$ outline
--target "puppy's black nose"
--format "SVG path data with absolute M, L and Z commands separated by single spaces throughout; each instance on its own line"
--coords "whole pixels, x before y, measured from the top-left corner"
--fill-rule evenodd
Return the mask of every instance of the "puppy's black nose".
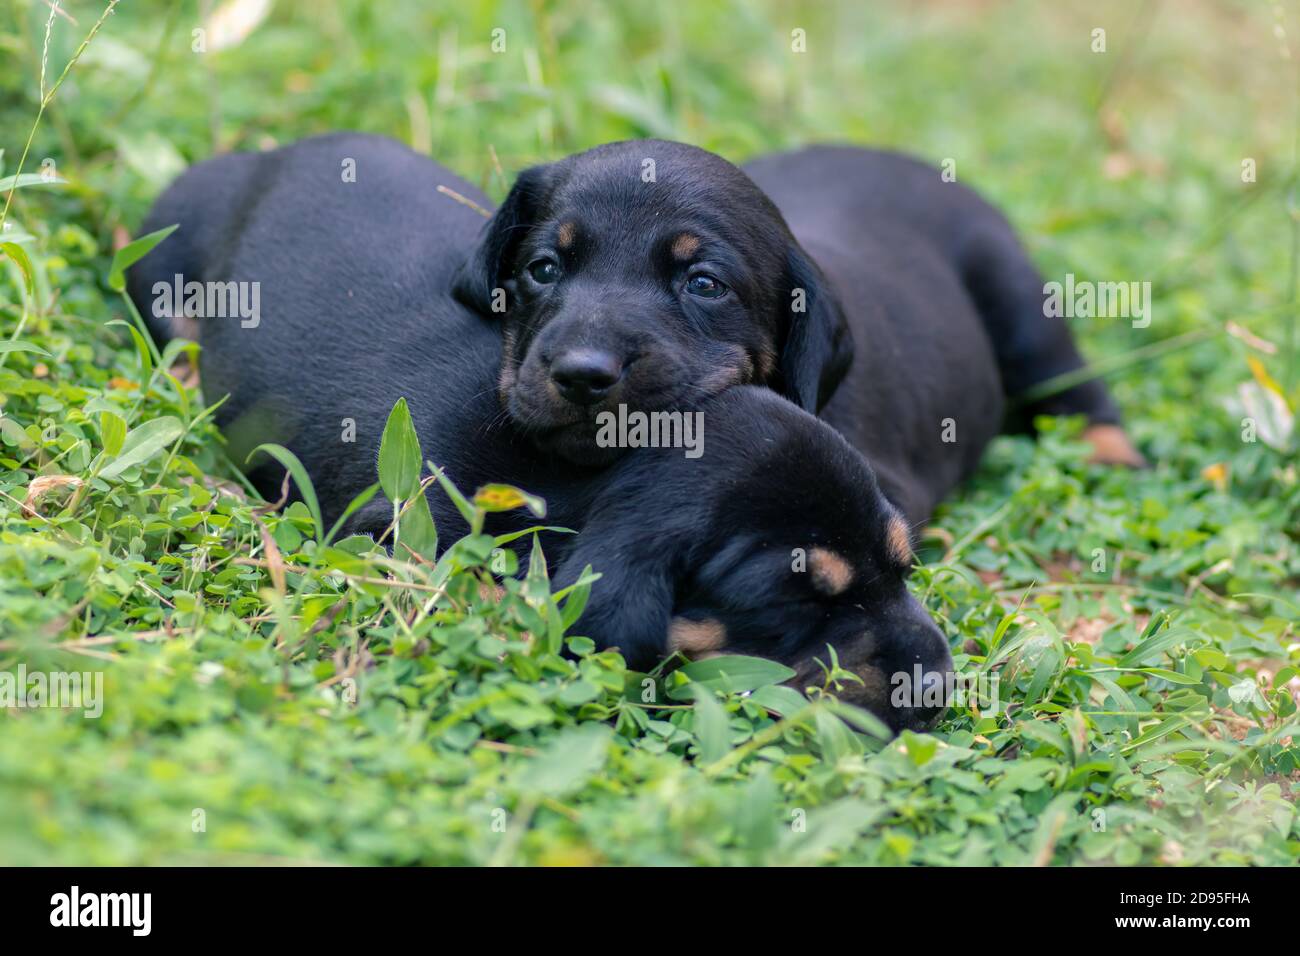
M 603 399 L 619 381 L 623 373 L 622 363 L 611 353 L 590 349 L 574 349 L 559 355 L 551 365 L 551 377 L 558 391 L 566 400 L 578 405 L 592 405 Z

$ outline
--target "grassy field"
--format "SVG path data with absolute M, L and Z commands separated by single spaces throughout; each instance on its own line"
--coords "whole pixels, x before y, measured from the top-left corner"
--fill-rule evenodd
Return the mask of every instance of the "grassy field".
M 1300 485 L 1290 412 L 1300 400 L 1294 183 L 1300 5 L 1262 2 L 875 2 L 451 3 L 282 0 L 241 40 L 228 3 L 120 2 L 57 86 L 106 4 L 0 0 L 0 142 L 5 195 L 39 117 L 6 213 L 0 304 L 0 672 L 102 672 L 103 713 L 9 707 L 0 717 L 0 863 L 457 863 L 1284 864 L 1299 858 Z M 962 674 L 998 676 L 1003 707 L 994 715 L 953 707 L 934 733 L 885 742 L 821 687 L 804 696 L 774 687 L 770 669 L 696 664 L 651 686 L 567 628 L 582 593 L 554 595 L 539 564 L 494 603 L 481 596 L 491 538 L 460 541 L 436 566 L 393 564 L 367 540 L 328 541 L 302 503 L 279 515 L 246 496 L 208 415 L 217 397 L 185 387 L 136 336 L 109 267 L 154 195 L 184 166 L 221 150 L 257 149 L 337 127 L 387 133 L 428 152 L 500 197 L 517 169 L 603 141 L 649 135 L 687 140 L 735 159 L 818 139 L 895 145 L 944 162 L 1007 210 L 1048 278 L 1152 283 L 1151 321 L 1073 320 L 1090 359 L 1115 365 L 1109 378 L 1152 469 L 1137 473 L 1084 464 L 1078 421 L 1046 421 L 1043 439 L 1000 438 L 977 477 L 936 514 L 913 584 L 949 636 Z

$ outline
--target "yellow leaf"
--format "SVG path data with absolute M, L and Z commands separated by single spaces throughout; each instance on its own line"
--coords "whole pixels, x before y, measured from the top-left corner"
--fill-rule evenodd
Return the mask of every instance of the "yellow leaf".
M 513 486 L 502 484 L 490 484 L 479 488 L 474 497 L 474 504 L 485 511 L 496 512 L 512 510 L 526 506 L 536 515 L 541 516 L 545 515 L 545 503 L 539 498 L 528 494 Z
M 1286 397 L 1282 388 L 1269 374 L 1262 363 L 1255 356 L 1247 355 L 1246 360 L 1255 379 L 1261 386 L 1286 401 Z
M 1217 490 L 1221 492 L 1225 491 L 1227 486 L 1229 471 L 1228 467 L 1226 463 L 1220 462 L 1208 466 L 1202 470 L 1201 477 L 1212 483 Z

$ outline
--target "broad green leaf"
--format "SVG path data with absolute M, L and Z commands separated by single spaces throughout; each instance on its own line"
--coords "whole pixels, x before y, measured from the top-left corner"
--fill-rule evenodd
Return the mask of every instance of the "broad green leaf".
M 562 616 L 563 626 L 566 631 L 574 625 L 585 609 L 590 595 L 590 584 L 600 576 L 594 574 L 591 566 L 587 564 L 578 580 L 570 589 L 562 609 Z
M 130 169 L 146 182 L 166 183 L 176 179 L 185 169 L 186 161 L 172 142 L 155 130 L 144 130 L 134 129 L 130 133 L 120 132 L 112 136 L 118 157 Z
M 822 707 L 815 711 L 816 738 L 825 757 L 833 763 L 837 763 L 843 758 L 860 754 L 863 748 L 848 726 L 839 718 Z
M 35 444 L 25 430 L 13 419 L 0 415 L 0 439 L 3 443 L 20 449 L 25 453 L 29 452 L 35 448 Z M 0 448 L 4 447 L 0 443 Z
M 760 706 L 782 717 L 787 717 L 808 706 L 809 702 L 803 694 L 792 688 L 779 685 L 770 685 L 757 688 L 750 694 L 749 699 Z
M 819 705 L 825 707 L 859 732 L 868 735 L 881 741 L 889 741 L 894 737 L 893 733 L 881 719 L 867 710 L 832 697 L 824 699 Z M 763 688 L 751 695 L 751 700 L 765 691 L 786 690 L 790 688 Z
M 1016 728 L 1022 735 L 1052 748 L 1067 757 L 1073 756 L 1066 734 L 1057 722 L 1049 720 L 1025 720 L 1017 722 Z
M 735 808 L 735 825 L 744 845 L 758 861 L 769 850 L 775 846 L 780 836 L 781 806 L 780 790 L 770 771 L 766 768 L 759 768 L 745 787 L 743 796 Z
M 729 737 L 728 717 L 725 709 L 712 693 L 705 689 L 697 687 L 694 690 L 694 730 L 700 749 L 700 759 L 707 764 L 712 763 L 720 759 L 730 750 Z
M 853 845 L 857 834 L 883 816 L 887 809 L 882 803 L 870 804 L 856 797 L 847 797 L 811 810 L 797 806 L 792 812 L 806 815 L 806 828 L 789 827 L 783 835 L 780 848 L 774 853 L 781 864 L 799 866 L 822 862 L 827 854 L 837 851 L 843 852 Z
M 1078 815 L 1077 805 L 1085 798 L 1081 793 L 1064 793 L 1058 795 L 1040 812 L 1031 845 L 1030 855 L 1026 861 L 1029 865 L 1043 866 L 1051 862 L 1051 854 L 1065 821 Z
M 6 241 L 0 243 L 0 250 L 16 263 L 23 277 L 24 287 L 29 296 L 34 294 L 35 273 L 30 259 L 24 249 L 15 242 Z
M 127 422 L 115 412 L 104 411 L 99 414 L 99 423 L 102 443 L 105 453 L 112 458 L 119 455 L 123 448 L 127 434 Z
M 12 189 L 41 185 L 60 185 L 68 183 L 66 179 L 56 176 L 48 176 L 43 173 L 24 173 L 0 178 L 0 192 L 7 193 Z
M 22 352 L 33 353 L 48 358 L 52 358 L 51 353 L 44 349 L 31 343 L 19 341 L 5 341 L 0 343 L 0 354 L 4 354 L 14 352 Z
M 379 481 L 385 495 L 393 502 L 404 501 L 413 497 L 419 490 L 421 463 L 420 446 L 405 398 L 399 398 L 390 413 L 381 440 L 378 463 Z
M 586 724 L 563 732 L 527 765 L 518 780 L 518 789 L 523 792 L 559 798 L 580 788 L 604 766 L 612 730 L 602 724 Z
M 100 471 L 98 477 L 105 479 L 112 479 L 128 469 L 144 463 L 184 434 L 184 425 L 175 417 L 165 416 L 144 423 L 133 429 L 126 435 L 119 453 L 111 462 Z
M 110 288 L 118 292 L 124 291 L 126 287 L 124 272 L 146 255 L 178 228 L 179 224 L 174 224 L 138 238 L 124 246 L 115 253 L 111 263 L 107 281 Z
M 691 662 L 678 669 L 677 673 L 685 677 L 688 681 L 699 684 L 716 692 L 742 692 L 769 685 L 780 684 L 794 677 L 795 671 L 786 666 L 767 659 L 738 655 L 727 655 Z M 670 696 L 680 700 L 689 700 L 693 698 L 693 688 L 689 684 L 671 689 Z
M 905 729 L 900 736 L 901 742 L 910 761 L 916 766 L 923 766 L 931 760 L 938 751 L 938 740 L 930 735 L 918 734 Z
M 404 559 L 409 557 L 407 549 L 431 561 L 436 558 L 438 538 L 427 497 L 423 494 L 416 494 L 404 507 L 399 523 L 398 539 L 400 547 L 394 556 Z

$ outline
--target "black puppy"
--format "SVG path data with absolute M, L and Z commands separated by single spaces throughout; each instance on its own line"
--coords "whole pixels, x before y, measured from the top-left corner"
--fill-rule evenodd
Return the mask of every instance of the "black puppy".
M 737 386 L 702 403 L 706 450 L 700 460 L 687 459 L 679 449 L 642 449 L 621 459 L 592 482 L 601 490 L 585 505 L 581 535 L 564 549 L 557 580 L 573 581 L 587 564 L 602 572 L 577 628 L 589 634 L 616 634 L 618 645 L 633 667 L 650 668 L 670 650 L 697 657 L 723 652 L 764 656 L 796 668 L 795 686 L 824 683 L 823 667 L 834 659 L 862 681 L 842 686 L 840 696 L 869 708 L 895 730 L 925 728 L 937 718 L 951 688 L 952 662 L 945 638 L 904 584 L 913 564 L 907 521 L 883 494 L 868 464 L 834 429 L 763 387 Z
M 940 684 L 951 666 L 943 636 L 901 585 L 908 563 L 906 525 L 879 489 L 865 461 L 828 427 L 763 389 L 738 389 L 704 402 L 705 455 L 694 461 L 677 449 L 643 449 L 604 473 L 577 469 L 527 442 L 500 412 L 495 386 L 501 364 L 500 329 L 450 296 L 456 244 L 478 231 L 477 213 L 437 188 L 483 203 L 472 186 L 392 141 L 344 134 L 311 140 L 268 154 L 223 157 L 195 167 L 159 199 L 144 229 L 180 222 L 181 228 L 129 272 L 131 295 L 161 340 L 172 334 L 173 321 L 197 326 L 207 396 L 231 395 L 217 415 L 238 460 L 256 443 L 278 440 L 297 453 L 312 476 L 328 521 L 374 478 L 377 444 L 388 412 L 398 397 L 407 397 L 426 454 L 466 490 L 491 480 L 517 483 L 548 498 L 551 523 L 583 530 L 544 542 L 567 583 L 589 562 L 605 574 L 576 629 L 624 650 L 635 667 L 649 667 L 672 649 L 695 655 L 726 649 L 789 661 L 806 681 L 816 680 L 829 643 L 865 684 L 846 690 L 896 728 L 922 726 L 935 715 L 923 692 L 891 702 L 890 677 Z M 254 324 L 239 316 L 174 317 L 176 276 L 183 282 L 259 283 L 260 314 Z M 376 499 L 352 517 L 348 530 L 378 533 L 392 517 L 389 503 Z M 463 520 L 436 489 L 429 500 L 444 541 L 464 532 Z M 277 495 L 282 471 L 268 462 L 252 472 L 264 495 Z M 498 515 L 494 530 L 505 531 L 524 518 Z
M 876 467 L 889 494 L 915 523 L 925 519 L 939 499 L 975 467 L 987 442 L 1004 427 L 1005 400 L 1052 376 L 1084 365 L 1061 318 L 1045 314 L 1043 282 L 1003 216 L 964 185 L 943 181 L 938 170 L 900 155 L 848 147 L 821 147 L 757 160 L 741 170 L 711 153 L 680 144 L 643 140 L 606 145 L 522 173 L 455 282 L 457 297 L 484 315 L 500 314 L 506 348 L 498 386 L 504 407 L 537 442 L 581 463 L 604 462 L 617 452 L 598 444 L 597 415 L 624 403 L 635 409 L 689 408 L 708 395 L 737 383 L 765 383 L 809 411 L 820 410 Z M 1102 383 L 1093 381 L 1019 410 L 1012 427 L 1024 428 L 1035 414 L 1085 414 L 1101 456 L 1134 465 L 1141 460 L 1117 426 L 1119 416 Z

